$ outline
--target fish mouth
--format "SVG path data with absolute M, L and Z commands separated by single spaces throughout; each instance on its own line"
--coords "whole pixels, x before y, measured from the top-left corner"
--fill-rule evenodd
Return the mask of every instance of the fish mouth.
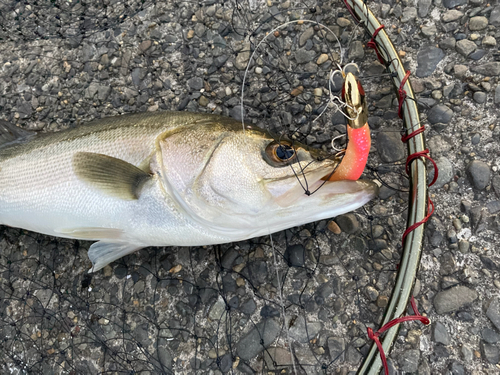
M 370 196 L 369 200 L 378 195 L 379 186 L 371 180 L 360 179 L 355 181 L 349 180 L 329 181 L 328 178 L 336 171 L 331 166 L 306 173 L 303 176 L 299 175 L 293 176 L 298 180 L 292 187 L 282 194 L 277 197 L 276 201 L 280 206 L 284 207 L 293 205 L 298 200 L 305 196 L 320 196 L 322 200 L 328 200 L 338 195 L 363 194 Z M 331 171 L 327 174 L 325 170 Z
M 302 188 L 295 188 L 274 199 L 279 207 L 278 212 L 281 221 L 278 230 L 290 227 L 330 218 L 353 211 L 366 204 L 378 195 L 379 186 L 373 181 L 360 179 L 356 181 L 350 180 L 328 181 L 322 180 L 319 175 L 315 182 L 311 184 L 311 194 L 306 194 Z
M 322 178 L 311 185 L 311 194 L 317 194 L 324 195 L 325 198 L 330 198 L 335 195 L 340 194 L 355 194 L 360 192 L 364 192 L 374 197 L 378 195 L 379 187 L 375 182 L 366 179 L 352 180 L 344 180 L 330 181 Z M 321 192 L 324 188 L 325 192 Z

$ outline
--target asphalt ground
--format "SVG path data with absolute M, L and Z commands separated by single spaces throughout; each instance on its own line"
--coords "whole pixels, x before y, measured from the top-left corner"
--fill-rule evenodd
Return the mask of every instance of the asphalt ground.
M 88 242 L 64 240 L 8 227 L 0 228 L 0 357 L 3 374 L 94 374 L 98 373 L 177 374 L 268 374 L 345 374 L 356 371 L 371 344 L 365 330 L 379 328 L 397 271 L 408 204 L 407 179 L 404 171 L 405 149 L 400 140 L 401 122 L 397 115 L 397 95 L 390 78 L 366 44 L 370 38 L 354 21 L 341 2 L 319 1 L 159 1 L 20 2 L 0 1 L 0 118 L 30 130 L 52 132 L 83 125 L 93 119 L 135 112 L 174 110 L 215 113 L 241 119 L 242 82 L 245 78 L 243 101 L 245 121 L 332 153 L 331 140 L 345 132 L 345 119 L 334 106 L 326 107 L 331 97 L 328 82 L 331 70 L 355 61 L 367 94 L 373 142 L 365 177 L 383 182 L 379 197 L 354 213 L 296 228 L 245 242 L 199 248 L 147 248 L 117 261 L 96 274 L 88 274 Z M 498 47 L 500 8 L 493 2 L 454 0 L 386 2 L 367 2 L 368 7 L 379 17 L 411 75 L 429 149 L 440 170 L 437 183 L 430 191 L 436 210 L 426 229 L 426 240 L 414 294 L 420 310 L 432 320 L 430 327 L 412 322 L 403 324 L 389 358 L 390 373 L 449 374 L 498 374 L 500 317 L 498 244 L 500 200 L 498 104 L 500 100 Z M 328 26 L 339 39 L 322 32 L 318 23 Z

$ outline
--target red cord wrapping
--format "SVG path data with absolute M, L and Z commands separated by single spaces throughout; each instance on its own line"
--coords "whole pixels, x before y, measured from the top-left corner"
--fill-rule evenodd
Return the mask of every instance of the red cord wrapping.
M 384 352 L 383 347 L 379 339 L 379 336 L 386 331 L 396 325 L 408 321 L 413 321 L 418 320 L 425 325 L 430 324 L 430 319 L 421 315 L 418 310 L 416 304 L 414 297 L 412 295 L 410 302 L 415 315 L 401 317 L 396 319 L 394 319 L 387 323 L 374 333 L 371 328 L 367 328 L 368 337 L 375 342 L 379 350 L 385 373 L 385 375 L 389 375 L 387 360 Z
M 405 85 L 409 77 L 411 72 L 408 70 L 405 75 L 401 81 L 398 91 L 399 96 L 398 99 L 398 117 L 403 118 L 402 112 L 402 108 L 403 104 L 407 97 L 407 93 L 404 89 L 404 85 Z
M 375 37 L 379 34 L 378 33 L 385 27 L 382 23 L 374 32 L 372 36 L 370 41 L 367 43 L 367 47 L 372 48 L 375 52 L 379 61 L 381 64 L 385 64 L 385 62 L 381 55 L 380 54 L 377 45 L 375 41 Z
M 432 181 L 428 186 L 432 186 L 436 181 L 438 177 L 438 170 L 436 162 L 428 155 L 430 150 L 426 149 L 425 150 L 412 154 L 407 157 L 406 166 L 406 173 L 409 174 L 409 166 L 412 161 L 417 158 L 422 157 L 426 158 L 427 159 L 432 162 L 435 171 L 433 180 Z
M 383 347 L 378 337 L 387 330 L 398 324 L 408 321 L 418 320 L 425 325 L 430 324 L 430 320 L 426 317 L 422 316 L 418 311 L 414 297 L 412 296 L 410 302 L 415 315 L 401 317 L 391 320 L 377 331 L 373 332 L 372 328 L 367 328 L 368 337 L 375 342 L 380 353 L 380 356 L 384 367 L 385 375 L 389 375 L 388 365 Z M 411 162 L 416 158 L 423 157 L 431 161 L 434 167 L 435 174 L 433 179 L 429 186 L 431 186 L 436 182 L 438 175 L 438 169 L 436 163 L 429 155 L 429 149 L 409 155 L 406 162 L 406 172 L 408 173 Z M 403 104 L 407 97 L 404 87 L 410 75 L 410 71 L 407 71 L 400 84 L 398 91 L 398 117 L 403 118 L 402 109 L 403 111 Z M 427 215 L 421 221 L 414 224 L 407 228 L 402 237 L 403 243 L 407 235 L 412 231 L 427 221 L 434 212 L 434 205 L 431 199 L 428 197 Z M 374 32 L 371 39 L 367 44 L 367 47 L 374 49 L 380 63 L 386 64 L 378 49 L 375 39 L 378 34 L 385 26 L 381 24 Z M 413 137 L 424 132 L 425 128 L 423 126 L 409 134 L 402 137 L 401 140 L 405 143 Z M 344 0 L 345 5 L 353 17 L 359 22 L 359 20 L 348 3 Z
M 413 132 L 407 135 L 402 136 L 401 139 L 402 142 L 405 143 L 410 139 L 415 136 L 419 134 L 424 132 L 426 127 L 422 126 Z
M 417 158 L 422 157 L 427 159 L 432 162 L 434 169 L 434 177 L 432 181 L 428 186 L 432 186 L 436 181 L 438 177 L 438 169 L 435 161 L 428 155 L 430 150 L 426 149 L 425 150 L 409 155 L 406 162 L 406 173 L 409 174 L 409 166 L 412 161 Z M 415 229 L 429 220 L 434 211 L 434 205 L 431 199 L 427 197 L 428 201 L 427 206 L 427 215 L 420 221 L 414 224 L 407 228 L 403 234 L 402 239 L 402 243 L 404 247 L 405 238 L 408 234 Z M 415 131 L 409 135 L 416 133 Z
M 389 375 L 389 371 L 386 356 L 382 345 L 378 337 L 384 332 L 396 325 L 404 322 L 418 320 L 425 325 L 430 324 L 430 320 L 419 313 L 413 296 L 412 295 L 410 302 L 415 315 L 401 317 L 391 320 L 374 333 L 371 328 L 367 328 L 368 337 L 375 342 L 380 354 L 381 359 L 384 369 L 385 375 Z M 434 177 L 432 181 L 428 186 L 432 186 L 436 181 L 438 177 L 438 169 L 436 163 L 429 155 L 429 149 L 424 150 L 407 156 L 406 165 L 405 165 L 407 174 L 409 174 L 409 166 L 413 160 L 423 157 L 432 162 L 434 169 Z M 402 237 L 403 246 L 407 235 L 421 225 L 428 221 L 434 211 L 434 205 L 431 199 L 428 196 L 427 214 L 423 219 L 407 228 Z M 410 74 L 408 70 L 400 86 L 399 91 L 399 116 L 401 117 L 402 104 L 406 98 L 406 93 L 403 87 Z M 422 125 L 420 128 L 401 138 L 401 140 L 405 143 L 413 137 L 424 132 L 426 130 Z
M 431 217 L 434 211 L 434 204 L 430 198 L 428 196 L 427 201 L 428 199 L 427 205 L 428 203 L 427 210 L 427 215 L 420 221 L 414 224 L 407 228 L 402 237 L 402 243 L 404 247 L 404 245 L 405 239 L 407 235 L 421 225 L 428 221 L 430 217 Z

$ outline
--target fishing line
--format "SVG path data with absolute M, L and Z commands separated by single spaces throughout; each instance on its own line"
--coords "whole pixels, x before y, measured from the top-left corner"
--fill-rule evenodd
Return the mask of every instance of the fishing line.
M 273 259 L 275 268 L 278 287 L 279 293 L 279 300 L 284 320 L 286 321 L 286 313 L 284 300 L 281 282 L 279 273 L 279 269 L 272 235 L 273 234 L 269 233 L 270 243 L 271 241 L 271 246 L 273 254 Z M 294 356 L 292 352 L 292 343 L 290 335 L 289 330 L 286 330 L 286 335 L 291 355 L 292 363 L 292 367 L 295 374 L 297 374 L 297 370 Z
M 320 25 L 334 36 L 339 46 L 341 53 L 341 57 L 340 64 L 342 64 L 342 60 L 343 50 L 340 41 L 336 35 L 331 29 L 324 25 L 315 21 L 305 19 L 303 20 L 298 20 L 286 22 L 272 29 L 264 38 L 260 40 L 251 54 L 245 70 L 241 87 L 241 100 L 240 98 L 241 111 L 240 115 L 241 115 L 243 131 L 245 131 L 244 116 L 244 95 L 245 83 L 247 78 L 248 72 L 257 52 L 264 41 L 271 35 L 275 32 L 287 26 L 292 24 L 303 23 L 312 23 L 316 25 Z

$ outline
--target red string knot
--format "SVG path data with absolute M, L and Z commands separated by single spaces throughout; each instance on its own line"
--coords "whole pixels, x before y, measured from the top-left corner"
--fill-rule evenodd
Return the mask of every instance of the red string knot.
M 379 61 L 381 64 L 385 64 L 385 62 L 380 53 L 378 49 L 375 39 L 378 34 L 385 26 L 382 23 L 374 32 L 369 42 L 367 42 L 367 47 L 372 48 L 375 52 Z
M 403 135 L 401 138 L 401 140 L 404 144 L 405 143 L 410 139 L 414 137 L 419 134 L 423 133 L 425 130 L 425 126 L 421 125 L 423 126 L 420 127 L 416 130 L 407 135 Z
M 404 85 L 405 85 L 411 73 L 408 69 L 405 75 L 401 81 L 398 91 L 398 117 L 403 118 L 402 114 L 402 110 L 403 104 L 407 97 L 407 93 L 404 89 Z
M 397 318 L 390 321 L 383 326 L 375 332 L 369 327 L 367 329 L 367 333 L 369 338 L 374 341 L 379 351 L 381 359 L 384 369 L 385 375 L 389 375 L 388 365 L 385 353 L 382 345 L 379 339 L 379 337 L 382 333 L 396 325 L 408 321 L 413 321 L 417 320 L 426 325 L 430 324 L 429 318 L 422 316 L 419 312 L 414 298 L 412 295 L 410 302 L 415 315 L 406 316 Z

